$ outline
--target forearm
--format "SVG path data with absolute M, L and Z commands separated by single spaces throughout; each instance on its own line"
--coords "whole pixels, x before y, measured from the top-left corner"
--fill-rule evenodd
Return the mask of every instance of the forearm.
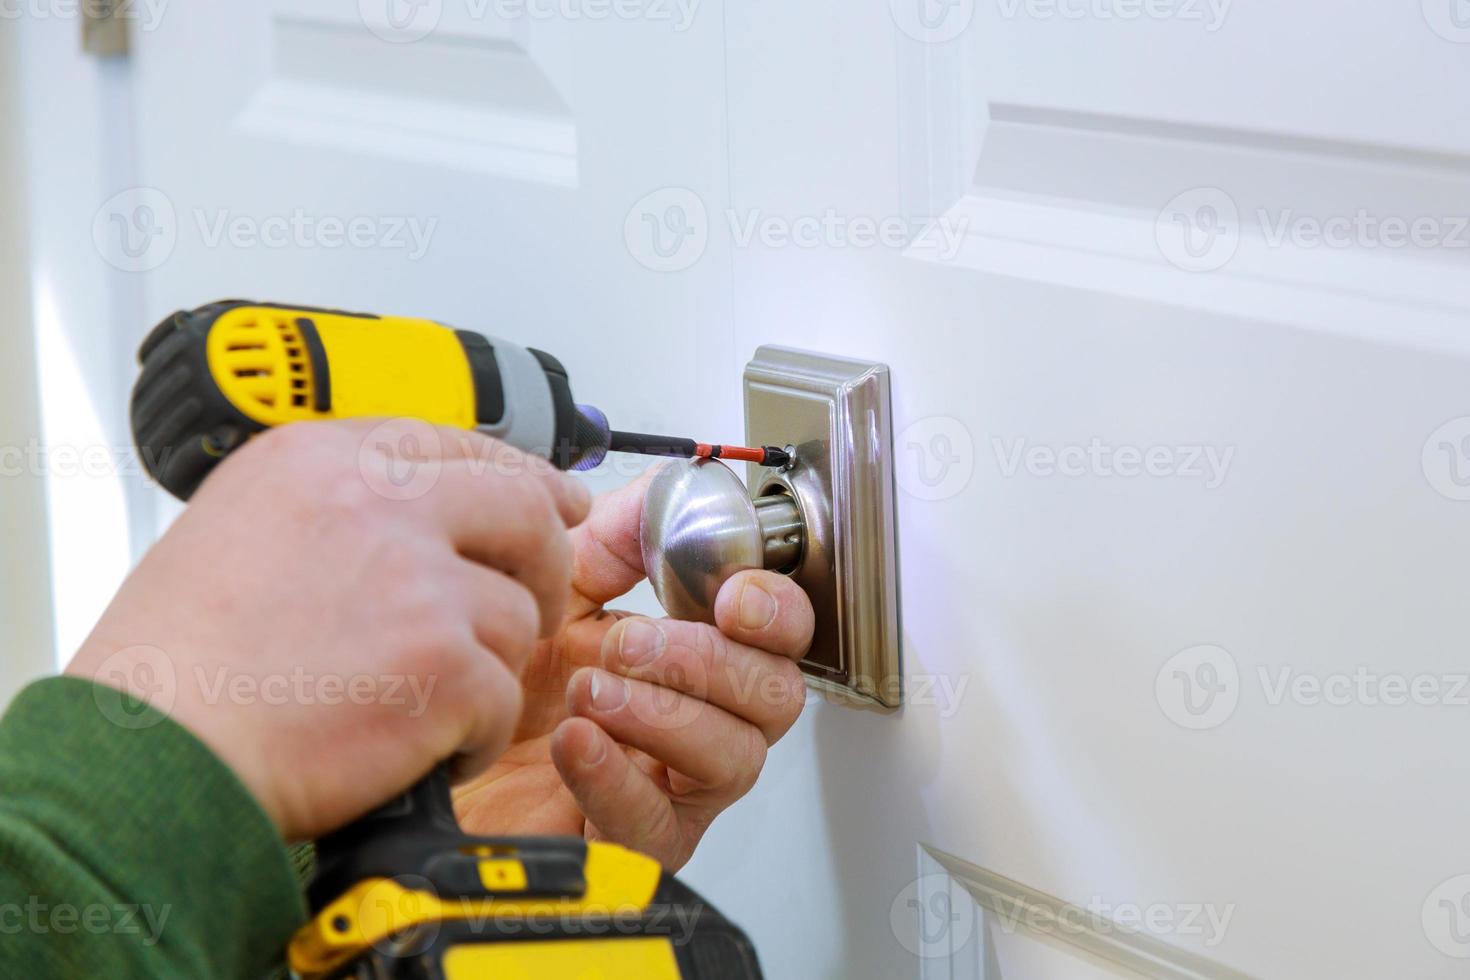
M 0 722 L 0 976 L 241 977 L 255 980 L 270 968 L 305 913 L 291 863 L 273 825 L 234 774 L 186 730 L 149 708 L 125 701 L 120 692 L 73 678 L 52 678 L 24 690 Z

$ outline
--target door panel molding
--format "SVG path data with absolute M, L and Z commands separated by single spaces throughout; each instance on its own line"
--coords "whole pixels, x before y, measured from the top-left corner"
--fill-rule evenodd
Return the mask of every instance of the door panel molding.
M 937 867 L 965 889 L 993 926 L 1064 948 L 1072 954 L 1095 959 L 1150 980 L 1253 980 L 1250 976 L 1061 899 L 927 845 L 920 844 L 920 869 Z M 936 905 L 920 902 L 921 912 L 937 907 L 949 909 L 950 904 Z
M 271 73 L 233 122 L 241 132 L 263 138 L 555 186 L 578 186 L 577 132 L 570 109 L 521 42 L 509 36 L 438 33 L 409 44 L 387 44 L 365 31 L 361 24 L 275 14 L 270 23 Z
M 1464 355 L 1470 352 L 1470 275 L 1470 156 L 1383 143 L 1325 139 L 1263 129 L 1251 131 L 986 100 L 968 46 L 902 44 L 899 60 L 899 146 L 904 206 L 910 219 L 941 222 L 962 241 L 957 250 L 934 249 L 935 235 L 920 234 L 905 255 L 911 259 L 1021 279 L 1124 296 L 1172 306 Z

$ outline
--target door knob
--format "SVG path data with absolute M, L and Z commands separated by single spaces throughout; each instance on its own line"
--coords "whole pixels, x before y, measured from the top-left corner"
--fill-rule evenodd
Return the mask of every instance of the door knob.
M 641 514 L 640 541 L 645 571 L 664 609 L 675 618 L 713 623 L 715 599 L 723 583 L 740 570 L 761 568 L 784 572 L 795 568 L 801 559 L 805 534 L 801 511 L 794 498 L 780 489 L 752 499 L 737 475 L 718 460 L 678 460 L 666 465 L 649 485 Z
M 673 617 L 712 623 L 714 602 L 721 586 L 739 570 L 764 568 L 787 574 L 809 597 L 815 619 L 812 644 L 800 664 L 810 684 L 841 703 L 889 711 L 902 705 L 902 686 L 892 434 L 888 368 L 880 363 L 764 345 L 746 367 L 743 384 L 748 445 L 784 445 L 793 453 L 789 464 L 778 468 L 749 463 L 744 483 L 722 462 L 679 460 L 666 465 L 649 484 L 641 514 L 640 542 L 646 573 L 664 609 Z

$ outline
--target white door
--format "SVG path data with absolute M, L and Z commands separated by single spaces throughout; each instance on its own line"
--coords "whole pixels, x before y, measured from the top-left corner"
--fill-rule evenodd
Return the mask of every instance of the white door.
M 1346 5 L 1325 0 L 930 0 L 565 3 L 379 0 L 217 5 L 177 0 L 136 41 L 128 77 L 142 199 L 125 198 L 124 231 L 142 203 L 173 216 L 137 278 L 141 319 L 229 295 L 423 314 L 537 343 L 565 359 L 579 392 L 628 427 L 740 435 L 739 370 L 758 344 L 771 342 L 887 361 L 895 396 L 906 708 L 890 717 L 814 702 L 748 799 L 720 820 L 686 872 L 690 882 L 752 934 L 771 978 L 1457 977 L 1470 957 L 1470 684 L 1463 618 L 1470 587 L 1470 117 L 1470 11 L 1461 0 Z

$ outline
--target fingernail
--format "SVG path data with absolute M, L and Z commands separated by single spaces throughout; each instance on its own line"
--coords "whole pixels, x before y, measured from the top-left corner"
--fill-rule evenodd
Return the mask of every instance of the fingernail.
M 599 737 L 592 740 L 591 744 L 585 749 L 581 756 L 583 764 L 589 766 L 595 766 L 601 763 L 606 756 L 606 743 L 604 739 Z
M 621 679 L 605 673 L 594 673 L 590 684 L 590 700 L 594 708 L 604 712 L 617 710 L 626 703 L 628 696 L 627 687 Z
M 621 629 L 618 648 L 620 660 L 627 666 L 634 667 L 645 665 L 653 661 L 664 651 L 665 639 L 662 629 L 645 620 L 632 619 L 624 621 Z
M 753 577 L 748 577 L 743 585 L 738 608 L 739 625 L 744 629 L 751 630 L 763 629 L 773 622 L 777 613 L 777 605 L 775 599 L 754 581 Z

